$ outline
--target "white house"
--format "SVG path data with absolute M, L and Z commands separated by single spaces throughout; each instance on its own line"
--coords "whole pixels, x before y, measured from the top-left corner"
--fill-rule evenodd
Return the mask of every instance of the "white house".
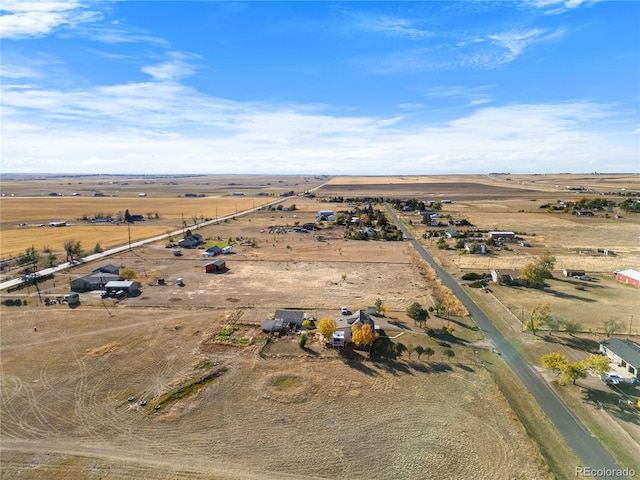
M 600 342 L 600 351 L 607 355 L 609 358 L 620 366 L 626 368 L 633 378 L 639 379 L 640 361 L 640 345 L 630 341 L 616 338 L 612 338 L 604 341 Z

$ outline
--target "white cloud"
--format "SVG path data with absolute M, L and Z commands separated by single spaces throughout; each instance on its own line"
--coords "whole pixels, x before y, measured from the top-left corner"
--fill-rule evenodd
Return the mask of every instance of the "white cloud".
M 418 121 L 411 117 L 336 116 L 318 106 L 238 102 L 208 96 L 174 82 L 147 82 L 93 88 L 68 92 L 31 88 L 16 89 L 3 85 L 3 170 L 12 172 L 57 171 L 63 163 L 66 170 L 90 173 L 116 171 L 123 173 L 198 173 L 365 173 L 386 174 L 487 172 L 496 170 L 533 172 L 603 170 L 634 171 L 637 160 L 637 137 L 619 134 L 613 143 L 614 132 L 602 133 L 598 130 L 618 113 L 613 107 L 587 102 L 571 102 L 556 104 L 526 104 L 476 109 L 470 114 L 434 127 L 434 119 Z M 467 93 L 462 87 L 449 92 Z
M 0 37 L 4 38 L 15 39 L 46 36 L 56 29 L 63 26 L 74 26 L 81 23 L 94 21 L 102 17 L 99 12 L 86 10 L 82 3 L 72 0 L 60 2 L 52 1 L 33 1 L 3 0 L 1 8 L 3 13 L 0 17 Z
M 533 0 L 530 5 L 536 8 L 545 9 L 545 14 L 552 15 L 557 15 L 573 9 L 579 8 L 585 5 L 588 7 L 602 0 Z
M 194 66 L 185 61 L 190 56 L 177 52 L 172 52 L 168 54 L 171 58 L 167 61 L 156 65 L 144 67 L 141 70 L 153 77 L 154 80 L 161 81 L 177 81 L 183 77 L 191 75 L 196 70 Z M 195 56 L 190 57 L 195 58 Z
M 414 39 L 424 38 L 432 35 L 429 31 L 421 29 L 416 26 L 416 20 L 401 17 L 381 16 L 377 16 L 360 13 L 351 13 L 356 20 L 353 27 L 364 31 L 371 32 L 380 33 L 393 36 L 406 37 Z
M 520 56 L 529 45 L 540 42 L 559 38 L 564 33 L 560 30 L 550 32 L 540 29 L 534 29 L 526 31 L 513 31 L 490 35 L 486 38 L 509 51 L 504 56 L 504 61 L 508 62 L 513 60 Z

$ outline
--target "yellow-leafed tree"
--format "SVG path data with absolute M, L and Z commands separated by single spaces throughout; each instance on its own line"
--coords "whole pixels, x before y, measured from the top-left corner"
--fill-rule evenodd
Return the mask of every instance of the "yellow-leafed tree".
M 566 368 L 569 363 L 568 359 L 563 355 L 557 352 L 556 352 L 541 356 L 541 359 L 545 368 L 558 372 L 562 372 Z
M 317 326 L 318 330 L 327 341 L 331 341 L 333 333 L 337 330 L 336 320 L 331 318 L 324 318 L 319 321 Z
M 601 355 L 590 355 L 585 361 L 586 365 L 598 375 L 603 376 L 609 372 L 610 367 L 610 363 L 609 359 L 605 356 Z
M 360 328 L 356 325 L 352 325 L 352 341 L 355 345 L 360 347 L 373 344 L 378 335 L 374 332 L 369 324 L 365 324 Z

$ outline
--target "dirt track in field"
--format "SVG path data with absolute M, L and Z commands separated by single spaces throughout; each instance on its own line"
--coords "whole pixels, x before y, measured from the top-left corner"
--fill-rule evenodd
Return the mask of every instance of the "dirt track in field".
M 13 478 L 20 474 L 32 478 L 66 478 L 80 474 L 89 478 L 422 478 L 468 478 L 480 473 L 483 478 L 538 478 L 542 475 L 537 453 L 486 372 L 472 365 L 443 365 L 444 372 L 433 370 L 434 363 L 416 361 L 348 363 L 329 352 L 323 359 L 312 356 L 279 356 L 277 350 L 263 359 L 256 354 L 256 348 L 221 347 L 215 353 L 203 354 L 200 347 L 207 332 L 217 329 L 219 318 L 209 318 L 201 311 L 161 318 L 154 309 L 137 311 L 137 325 L 119 310 L 113 318 L 103 315 L 89 321 L 80 315 L 39 318 L 38 333 L 23 328 L 27 318 L 14 318 L 3 326 L 2 406 L 2 478 Z M 226 372 L 198 394 L 157 411 L 136 404 L 141 398 L 151 402 L 163 391 L 198 368 L 204 359 L 228 368 Z M 281 389 L 273 379 L 293 379 Z M 112 325 L 107 330 L 99 327 L 107 320 Z M 17 349 L 21 344 L 29 344 L 27 352 Z M 135 395 L 136 402 L 127 402 L 128 395 Z M 43 317 L 37 310 L 30 317 Z

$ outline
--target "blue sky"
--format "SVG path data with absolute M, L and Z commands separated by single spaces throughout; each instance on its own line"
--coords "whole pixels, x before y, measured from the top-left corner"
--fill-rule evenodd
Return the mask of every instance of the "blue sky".
M 34 2 L 5 0 L 0 5 L 1 64 L 2 166 L 3 172 L 162 174 L 224 173 L 405 175 L 410 174 L 477 173 L 640 172 L 640 1 L 587 1 L 589 0 L 353 2 L 86 1 L 76 0 Z

